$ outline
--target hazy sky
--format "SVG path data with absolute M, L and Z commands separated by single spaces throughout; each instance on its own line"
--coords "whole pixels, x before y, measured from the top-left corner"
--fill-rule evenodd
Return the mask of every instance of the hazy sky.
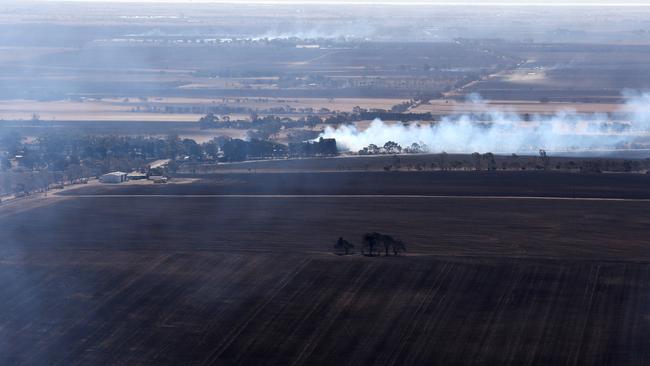
M 563 6 L 650 6 L 650 0 L 629 0 L 625 1 L 597 0 L 573 0 L 569 1 L 557 0 L 521 0 L 517 1 L 497 0 L 412 0 L 403 1 L 389 0 L 377 0 L 373 1 L 367 0 L 67 0 L 65 1 L 84 2 L 126 2 L 169 3 L 238 3 L 247 4 L 251 3 L 256 4 L 360 4 L 409 5 L 431 4 L 454 5 L 509 5 L 516 6 L 527 5 L 546 6 L 550 5 Z M 35 0 L 39 1 L 55 2 L 61 0 Z

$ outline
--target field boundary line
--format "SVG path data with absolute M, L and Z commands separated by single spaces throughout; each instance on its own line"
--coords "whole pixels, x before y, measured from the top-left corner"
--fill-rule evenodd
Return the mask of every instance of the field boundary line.
M 573 201 L 609 201 L 650 202 L 650 198 L 591 197 L 573 197 L 551 196 L 499 196 L 483 195 L 479 196 L 467 195 L 398 195 L 388 194 L 384 195 L 378 194 L 343 194 L 339 195 L 331 194 L 308 194 L 302 195 L 280 194 L 189 194 L 185 195 L 181 194 L 102 194 L 94 195 L 91 194 L 87 195 L 61 195 L 61 197 L 80 198 L 187 198 L 288 198 L 390 198 L 395 198 L 402 199 L 406 198 L 429 199 L 460 199 L 505 200 L 550 200 Z

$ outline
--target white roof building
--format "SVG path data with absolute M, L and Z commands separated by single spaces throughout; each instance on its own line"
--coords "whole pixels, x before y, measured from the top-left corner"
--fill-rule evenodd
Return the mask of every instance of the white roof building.
M 127 173 L 118 171 L 114 172 L 113 172 L 105 174 L 100 177 L 100 182 L 105 183 L 119 183 L 123 182 L 127 180 Z

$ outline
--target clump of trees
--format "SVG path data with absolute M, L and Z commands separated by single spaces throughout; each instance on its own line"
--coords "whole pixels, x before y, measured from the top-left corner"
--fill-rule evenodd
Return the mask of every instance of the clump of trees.
M 474 170 L 479 171 L 483 169 L 483 166 L 485 166 L 487 170 L 496 170 L 497 166 L 494 154 L 490 152 L 481 155 L 479 152 L 475 152 L 471 154 L 471 156 L 474 166 Z
M 382 252 L 387 256 L 391 255 L 396 256 L 406 251 L 406 245 L 401 241 L 396 239 L 389 235 L 383 234 L 376 232 L 370 232 L 362 235 L 361 254 L 365 256 L 381 256 Z M 354 247 L 354 245 L 341 237 L 337 241 L 334 245 L 335 252 L 346 255 L 351 254 Z
M 363 240 L 362 253 L 363 255 L 374 256 L 375 252 L 379 255 L 381 255 L 382 248 L 387 257 L 391 251 L 394 255 L 398 255 L 401 252 L 405 252 L 406 250 L 405 244 L 389 235 L 383 234 L 376 232 L 371 232 L 363 235 L 362 240 Z
M 542 163 L 543 169 L 546 170 L 549 168 L 550 163 L 550 159 L 547 154 L 545 150 L 541 149 L 539 151 L 539 156 Z
M 216 114 L 211 112 L 202 117 L 198 120 L 199 128 L 204 129 L 226 128 L 229 129 L 242 129 L 249 130 L 249 133 L 253 133 L 255 138 L 265 138 L 283 129 L 295 129 L 307 127 L 312 128 L 321 123 L 333 124 L 337 125 L 349 121 L 346 115 L 338 117 L 331 116 L 326 119 L 316 115 L 302 116 L 298 118 L 280 117 L 272 115 L 259 116 L 257 112 L 249 109 L 243 110 L 233 110 L 232 113 L 249 115 L 249 119 L 231 119 L 229 115 L 221 115 L 221 118 Z M 284 114 L 284 111 L 277 111 Z
M 308 141 L 289 144 L 289 155 L 293 157 L 323 156 L 337 156 L 338 151 L 335 139 L 329 138 L 321 138 L 316 141 Z
M 298 157 L 332 156 L 336 156 L 338 152 L 335 139 L 329 139 L 321 138 L 316 141 L 310 141 L 295 143 L 290 143 L 289 146 L 271 141 L 260 139 L 252 139 L 248 141 L 237 139 L 226 140 L 222 146 L 222 160 L 230 162 L 247 160 L 252 159 L 275 158 Z
M 291 156 L 335 156 L 338 152 L 335 139 L 320 139 L 315 141 L 296 143 L 290 146 L 265 139 L 252 138 L 248 140 L 226 138 L 222 137 L 200 144 L 191 139 L 170 135 L 164 138 L 135 136 L 109 136 L 54 133 L 41 136 L 29 141 L 17 133 L 7 133 L 0 136 L 0 171 L 10 170 L 13 165 L 24 169 L 37 171 L 44 170 L 58 172 L 83 168 L 91 170 L 93 175 L 115 170 L 129 171 L 144 165 L 148 161 L 158 159 L 169 159 L 185 162 L 224 161 L 241 161 L 251 159 L 276 158 L 285 158 Z
M 222 146 L 223 160 L 231 162 L 236 161 L 242 161 L 252 159 L 271 158 L 286 157 L 288 150 L 286 145 L 281 144 L 266 140 L 253 139 L 249 141 L 238 139 L 231 139 L 225 141 Z
M 354 245 L 341 237 L 339 237 L 339 238 L 336 243 L 335 242 L 334 248 L 336 252 L 342 252 L 346 255 L 350 254 L 350 252 L 354 247 Z
M 381 147 L 374 144 L 371 144 L 358 151 L 358 155 L 371 155 L 394 154 L 399 154 L 403 153 L 412 154 L 420 154 L 429 152 L 430 150 L 429 146 L 423 143 L 413 143 L 407 147 L 403 147 L 397 143 L 393 141 L 388 141 Z

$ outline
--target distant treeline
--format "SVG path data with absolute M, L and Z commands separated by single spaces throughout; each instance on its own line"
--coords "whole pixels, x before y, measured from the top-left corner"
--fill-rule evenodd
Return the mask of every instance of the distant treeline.
M 367 111 L 352 116 L 359 120 L 372 120 L 378 118 L 382 120 L 401 121 L 405 122 L 410 121 L 430 121 L 434 120 L 434 116 L 430 112 L 420 113 L 404 113 L 385 111 Z
M 267 140 L 254 138 L 247 140 L 220 137 L 201 144 L 191 139 L 182 139 L 172 134 L 164 138 L 152 137 L 115 136 L 88 136 L 64 134 L 46 134 L 29 142 L 19 133 L 12 132 L 0 135 L 0 171 L 11 174 L 15 177 L 28 177 L 24 180 L 35 179 L 33 173 L 47 172 L 56 174 L 46 176 L 59 181 L 70 181 L 84 177 L 96 176 L 111 171 L 130 171 L 143 168 L 151 161 L 159 159 L 171 159 L 169 168 L 172 172 L 179 162 L 231 162 L 258 159 L 323 156 L 333 156 L 337 154 L 336 141 L 332 139 L 291 143 L 287 145 Z M 5 193 L 14 189 L 29 189 L 30 184 L 12 179 L 4 182 L 13 187 L 2 187 Z M 48 186 L 44 183 L 37 186 Z
M 384 120 L 396 120 L 405 122 L 414 121 L 432 121 L 436 119 L 430 112 L 422 113 L 404 113 L 381 110 L 362 110 L 358 109 L 354 112 L 338 112 L 327 116 L 313 115 L 306 116 L 295 119 L 270 115 L 261 117 L 254 113 L 250 113 L 250 118 L 246 120 L 233 120 L 227 116 L 219 116 L 214 113 L 209 113 L 205 116 L 199 119 L 198 123 L 201 129 L 225 128 L 244 129 L 268 129 L 295 128 L 313 127 L 320 124 L 336 126 L 343 124 L 365 120 L 373 120 L 377 118 Z
M 266 140 L 253 139 L 249 141 L 238 139 L 231 139 L 224 142 L 222 150 L 222 160 L 231 162 L 257 159 L 274 158 L 299 157 L 336 156 L 338 153 L 335 139 L 325 139 L 321 138 L 317 141 L 313 142 L 308 142 L 290 143 L 289 146 Z
M 201 129 L 222 128 L 249 129 L 274 129 L 278 131 L 282 128 L 290 128 L 313 127 L 323 122 L 323 119 L 317 116 L 312 116 L 302 117 L 298 119 L 293 119 L 285 117 L 269 116 L 260 117 L 256 113 L 252 113 L 249 120 L 232 120 L 227 116 L 219 117 L 213 113 L 208 113 L 207 115 L 199 119 L 198 123 Z

